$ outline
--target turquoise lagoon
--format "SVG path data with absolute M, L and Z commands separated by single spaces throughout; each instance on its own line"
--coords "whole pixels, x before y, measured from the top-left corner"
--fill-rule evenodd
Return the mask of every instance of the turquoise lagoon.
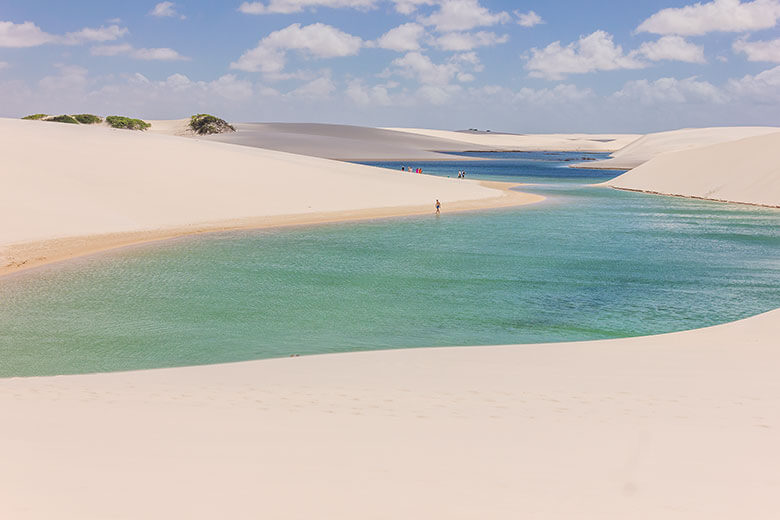
M 426 173 L 454 176 L 464 168 L 469 177 L 533 183 L 522 188 L 549 197 L 543 203 L 518 208 L 449 214 L 444 200 L 444 214 L 295 228 L 218 233 L 125 248 L 23 272 L 0 279 L 0 377 L 46 375 L 188 365 L 334 352 L 450 345 L 479 345 L 599 339 L 662 333 L 723 323 L 780 307 L 780 211 L 623 192 L 590 185 L 612 178 L 617 173 L 566 167 L 584 154 L 475 154 L 484 161 L 370 163 L 399 170 L 402 165 L 423 168 Z

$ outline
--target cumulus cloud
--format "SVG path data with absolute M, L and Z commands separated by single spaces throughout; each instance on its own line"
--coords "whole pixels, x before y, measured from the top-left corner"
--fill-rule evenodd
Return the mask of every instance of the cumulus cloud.
M 635 101 L 645 105 L 673 103 L 708 103 L 721 104 L 726 102 L 728 98 L 720 89 L 708 82 L 699 80 L 695 77 L 691 77 L 680 80 L 675 78 L 665 77 L 654 81 L 638 80 L 627 82 L 620 91 L 616 92 L 613 97 L 617 99 Z
M 9 21 L 0 21 L 0 47 L 8 47 L 17 48 L 38 46 L 56 41 L 56 37 L 45 32 L 32 22 L 28 21 L 20 24 L 16 24 Z
M 352 8 L 365 10 L 374 8 L 376 4 L 376 0 L 271 0 L 266 3 L 257 1 L 253 2 L 243 2 L 238 9 L 241 13 L 257 15 L 266 14 L 286 14 L 302 12 L 307 8 L 325 7 L 334 8 Z
M 185 19 L 186 17 L 178 13 L 173 2 L 168 1 L 164 1 L 157 4 L 155 6 L 149 13 L 150 16 L 161 17 L 178 17 L 181 19 Z
M 141 48 L 137 49 L 129 44 L 118 44 L 116 45 L 109 45 L 95 46 L 90 49 L 91 54 L 95 56 L 111 56 L 126 55 L 134 59 L 152 61 L 172 61 L 189 60 L 190 58 L 180 55 L 176 50 L 168 48 Z
M 776 105 L 780 100 L 780 65 L 770 69 L 766 70 L 756 75 L 747 75 L 739 79 L 731 79 L 728 84 L 728 89 L 734 96 L 748 97 L 756 102 L 765 104 Z
M 679 36 L 663 36 L 656 41 L 643 43 L 639 48 L 638 53 L 652 61 L 672 60 L 693 63 L 704 63 L 706 61 L 702 47 L 688 42 L 683 38 Z
M 559 41 L 554 42 L 542 49 L 532 48 L 526 66 L 532 77 L 536 77 L 557 80 L 563 79 L 567 74 L 580 74 L 603 70 L 630 69 L 640 69 L 647 65 L 631 54 L 625 54 L 621 46 L 614 43 L 612 35 L 599 30 L 565 46 L 561 45 Z
M 396 11 L 402 14 L 409 15 L 413 13 L 417 10 L 418 6 L 425 5 L 434 5 L 436 2 L 436 0 L 393 0 L 395 7 Z
M 96 28 L 84 28 L 78 31 L 67 33 L 61 36 L 49 34 L 41 30 L 38 26 L 31 22 L 26 22 L 19 24 L 11 22 L 0 21 L 0 47 L 32 47 L 50 43 L 68 45 L 78 45 L 89 43 L 112 41 L 121 38 L 129 32 L 127 28 L 122 28 L 117 25 L 103 26 Z
M 113 41 L 125 36 L 129 32 L 127 28 L 123 28 L 116 25 L 111 25 L 107 27 L 102 26 L 98 28 L 85 28 L 80 31 L 68 33 L 59 40 L 66 45 L 77 45 L 87 43 Z
M 332 80 L 328 77 L 321 77 L 303 85 L 295 89 L 288 94 L 289 96 L 311 99 L 321 99 L 328 98 L 336 89 L 336 87 Z
M 260 71 L 267 74 L 279 73 L 283 70 L 286 63 L 286 51 L 295 50 L 307 56 L 318 58 L 329 58 L 356 55 L 365 44 L 361 38 L 351 35 L 331 26 L 319 23 L 306 26 L 296 23 L 285 28 L 271 33 L 260 41 L 256 47 L 247 51 L 235 62 L 231 63 L 231 68 L 241 70 L 253 72 Z
M 759 61 L 780 63 L 780 38 L 768 41 L 756 41 L 750 42 L 744 39 L 740 39 L 735 41 L 732 46 L 735 53 L 742 53 L 746 54 L 748 61 Z
M 664 35 L 701 35 L 713 32 L 740 32 L 766 29 L 774 27 L 780 17 L 780 0 L 756 0 L 744 3 L 739 0 L 715 0 L 708 3 L 698 3 L 680 8 L 668 8 L 660 10 L 641 23 L 637 28 L 637 32 L 647 32 Z
M 490 26 L 510 21 L 510 15 L 505 12 L 494 13 L 480 4 L 478 0 L 442 0 L 437 10 L 428 16 L 422 16 L 417 20 L 424 24 L 435 26 L 437 31 L 443 32 L 470 30 L 477 27 Z
M 505 43 L 510 39 L 507 35 L 498 35 L 492 32 L 479 31 L 475 33 L 457 32 L 447 33 L 436 38 L 433 42 L 435 46 L 443 50 L 450 51 L 467 51 L 479 47 L 492 46 Z
M 353 79 L 348 82 L 345 93 L 350 100 L 361 106 L 388 106 L 394 103 L 388 90 L 397 84 L 387 84 L 375 85 L 370 87 L 365 85 L 362 79 Z
M 526 13 L 521 12 L 516 10 L 514 13 L 518 19 L 517 22 L 520 26 L 527 27 L 532 27 L 536 25 L 544 23 L 543 19 L 536 13 L 534 11 L 530 11 Z
M 429 57 L 419 52 L 410 52 L 402 57 L 394 60 L 391 65 L 395 67 L 399 74 L 406 77 L 415 78 L 419 83 L 427 85 L 448 85 L 461 69 L 453 62 L 438 64 L 434 63 Z
M 426 31 L 422 25 L 415 23 L 407 23 L 389 30 L 377 40 L 377 45 L 382 48 L 402 52 L 407 51 L 420 50 L 420 45 L 419 41 Z

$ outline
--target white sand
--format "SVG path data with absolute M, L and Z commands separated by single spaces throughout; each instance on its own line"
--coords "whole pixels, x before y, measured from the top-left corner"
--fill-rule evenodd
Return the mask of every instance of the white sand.
M 464 132 L 410 128 L 385 128 L 388 130 L 462 142 L 495 150 L 530 151 L 563 151 L 586 152 L 613 152 L 622 148 L 642 137 L 640 134 L 517 134 L 474 132 Z
M 309 222 L 361 216 L 360 211 L 379 216 L 388 214 L 432 212 L 435 199 L 439 199 L 446 209 L 456 209 L 460 200 L 492 205 L 502 193 L 471 181 L 412 174 L 261 149 L 143 132 L 33 121 L 0 119 L 0 142 L 4 143 L 0 181 L 0 232 L 0 269 L 39 258 L 7 249 L 10 245 L 71 237 L 172 230 L 182 231 L 260 225 L 264 223 L 246 221 L 265 217 L 298 216 L 290 222 L 301 222 L 300 216 L 310 215 Z M 542 199 L 534 195 L 525 202 Z
M 665 153 L 697 148 L 780 131 L 779 127 L 712 127 L 710 128 L 690 128 L 649 134 L 640 138 L 621 149 L 612 153 L 612 158 L 600 161 L 588 162 L 577 165 L 585 168 L 628 169 L 634 168 L 659 155 Z
M 778 338 L 780 309 L 757 317 L 709 329 L 636 339 L 522 346 L 427 349 L 291 358 L 212 366 L 108 374 L 0 380 L 0 518 L 15 519 L 313 519 L 390 519 L 557 518 L 775 519 L 780 508 L 780 391 Z M 0 120 L 4 157 L 0 177 L 0 244 L 54 237 L 174 227 L 270 214 L 358 217 L 383 213 L 375 208 L 430 206 L 431 198 L 494 201 L 494 191 L 473 183 L 412 175 L 194 139 L 35 122 Z M 752 140 L 713 147 L 723 160 L 746 160 L 745 151 L 765 153 L 773 135 L 760 151 Z M 686 158 L 697 150 L 662 156 Z
M 660 154 L 647 162 L 606 183 L 611 187 L 663 194 L 780 207 L 780 131 L 773 133 L 683 151 Z
M 518 519 L 775 519 L 780 508 L 780 385 L 777 334 L 780 329 L 780 310 L 716 328 L 660 336 L 610 341 L 519 346 L 426 349 L 290 358 L 213 366 L 95 375 L 0 380 L 0 461 L 0 518 L 17 519 L 302 519 Z

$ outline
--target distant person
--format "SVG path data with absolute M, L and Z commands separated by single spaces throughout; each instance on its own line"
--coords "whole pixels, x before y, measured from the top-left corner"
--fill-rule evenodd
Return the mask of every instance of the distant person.
M 401 168 L 402 171 L 405 171 L 405 167 L 403 165 Z
M 435 205 L 436 213 L 438 215 L 440 214 L 441 204 L 439 200 L 437 198 L 436 201 Z

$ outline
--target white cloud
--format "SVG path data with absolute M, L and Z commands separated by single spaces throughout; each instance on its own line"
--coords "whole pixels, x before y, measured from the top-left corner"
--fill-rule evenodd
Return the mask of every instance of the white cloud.
M 522 88 L 514 94 L 514 102 L 537 104 L 554 104 L 566 102 L 578 102 L 593 97 L 595 93 L 590 89 L 581 89 L 575 85 L 571 84 L 559 84 L 554 87 L 540 89 Z
M 426 25 L 435 26 L 436 30 L 442 32 L 469 30 L 477 27 L 494 25 L 510 21 L 509 13 L 503 12 L 493 13 L 479 3 L 479 0 L 440 0 L 441 2 L 437 11 L 428 16 L 419 17 L 418 21 Z
M 393 60 L 392 65 L 397 68 L 399 74 L 405 77 L 416 78 L 419 83 L 426 85 L 437 85 L 441 86 L 449 84 L 450 82 L 460 70 L 459 66 L 453 62 L 448 63 L 436 64 L 427 56 L 418 52 L 409 52 L 405 56 Z
M 426 31 L 422 25 L 415 23 L 407 23 L 389 30 L 377 40 L 377 45 L 382 48 L 401 52 L 407 51 L 420 50 L 420 45 L 419 41 Z
M 671 34 L 684 35 L 701 35 L 711 32 L 740 32 L 766 29 L 774 27 L 780 17 L 780 0 L 757 0 L 742 3 L 738 0 L 715 0 L 708 3 L 698 3 L 680 8 L 668 8 L 657 12 L 641 23 L 637 28 L 637 32 L 647 32 L 665 35 Z
M 334 8 L 350 8 L 366 10 L 374 8 L 377 0 L 270 0 L 267 4 L 263 2 L 244 2 L 239 6 L 238 10 L 243 13 L 256 15 L 277 13 L 282 14 L 286 14 L 302 12 L 307 8 L 325 7 Z
M 600 30 L 562 47 L 559 41 L 554 42 L 542 49 L 532 48 L 526 67 L 530 72 L 530 76 L 556 80 L 562 79 L 569 74 L 582 74 L 600 70 L 637 69 L 645 67 L 644 63 L 631 54 L 624 54 L 621 46 L 614 44 L 612 35 Z
M 150 16 L 161 17 L 178 17 L 181 19 L 186 19 L 185 16 L 178 13 L 175 7 L 175 3 L 168 1 L 164 1 L 155 5 L 155 6 L 149 13 Z
M 768 41 L 759 41 L 749 42 L 743 39 L 736 40 L 732 46 L 735 53 L 745 53 L 747 57 L 748 61 L 760 61 L 780 63 L 780 38 Z
M 479 47 L 492 46 L 505 43 L 510 39 L 507 35 L 500 36 L 492 32 L 479 31 L 475 33 L 457 32 L 447 33 L 434 39 L 434 45 L 442 50 L 451 51 L 467 51 Z
M 143 48 L 137 49 L 129 44 L 119 44 L 115 45 L 109 45 L 95 46 L 90 49 L 91 54 L 95 56 L 111 56 L 126 55 L 134 59 L 142 60 L 169 61 L 174 61 L 189 60 L 190 58 L 180 55 L 176 50 L 168 48 Z
M 28 21 L 20 24 L 16 24 L 9 21 L 0 21 L 0 47 L 12 47 L 17 48 L 38 46 L 55 41 L 56 37 L 46 33 L 33 23 Z
M 521 26 L 526 27 L 532 27 L 536 25 L 544 23 L 543 19 L 539 15 L 533 11 L 525 13 L 515 10 L 514 13 L 518 19 L 517 23 Z
M 668 76 L 654 81 L 642 80 L 630 81 L 625 84 L 622 89 L 613 95 L 617 99 L 628 100 L 646 105 L 674 103 L 706 103 L 721 104 L 726 102 L 728 98 L 720 89 L 708 82 L 699 80 L 695 77 L 691 77 L 680 80 Z
M 88 81 L 87 75 L 89 71 L 83 67 L 59 64 L 54 66 L 59 70 L 59 74 L 55 76 L 47 76 L 41 79 L 38 84 L 42 89 L 55 91 L 60 90 L 81 90 L 87 85 Z
M 364 85 L 363 81 L 359 79 L 354 79 L 349 82 L 345 92 L 348 98 L 360 106 L 388 106 L 394 104 L 389 92 L 390 85 L 377 85 L 370 87 Z
M 739 79 L 731 79 L 728 84 L 728 90 L 736 96 L 747 97 L 758 103 L 774 105 L 780 102 L 780 65 L 770 69 L 766 70 L 756 75 L 747 75 Z
M 295 97 L 301 97 L 309 99 L 321 99 L 329 97 L 336 89 L 335 85 L 329 77 L 321 77 L 299 87 L 290 92 L 289 95 Z
M 116 25 L 112 25 L 107 27 L 102 26 L 98 28 L 85 28 L 79 31 L 68 33 L 59 40 L 66 45 L 76 45 L 93 42 L 102 42 L 118 40 L 129 32 L 127 28 L 123 28 Z
M 396 11 L 402 14 L 409 15 L 415 12 L 420 5 L 434 5 L 436 2 L 436 0 L 393 0 L 395 7 Z
M 307 56 L 318 58 L 329 58 L 356 55 L 365 43 L 361 38 L 345 33 L 334 27 L 320 23 L 304 26 L 297 23 L 271 33 L 258 43 L 258 46 L 243 53 L 241 57 L 235 62 L 231 63 L 231 68 L 246 71 L 261 71 L 267 74 L 279 73 L 283 70 L 286 62 L 286 50 L 296 50 Z
M 4 61 L 0 61 L 0 70 L 4 69 L 8 67 L 9 67 L 9 63 Z
M 683 38 L 679 36 L 664 36 L 653 42 L 644 42 L 637 52 L 652 61 L 660 61 L 664 60 L 679 61 L 693 63 L 705 63 L 706 61 L 702 47 L 688 42 Z

